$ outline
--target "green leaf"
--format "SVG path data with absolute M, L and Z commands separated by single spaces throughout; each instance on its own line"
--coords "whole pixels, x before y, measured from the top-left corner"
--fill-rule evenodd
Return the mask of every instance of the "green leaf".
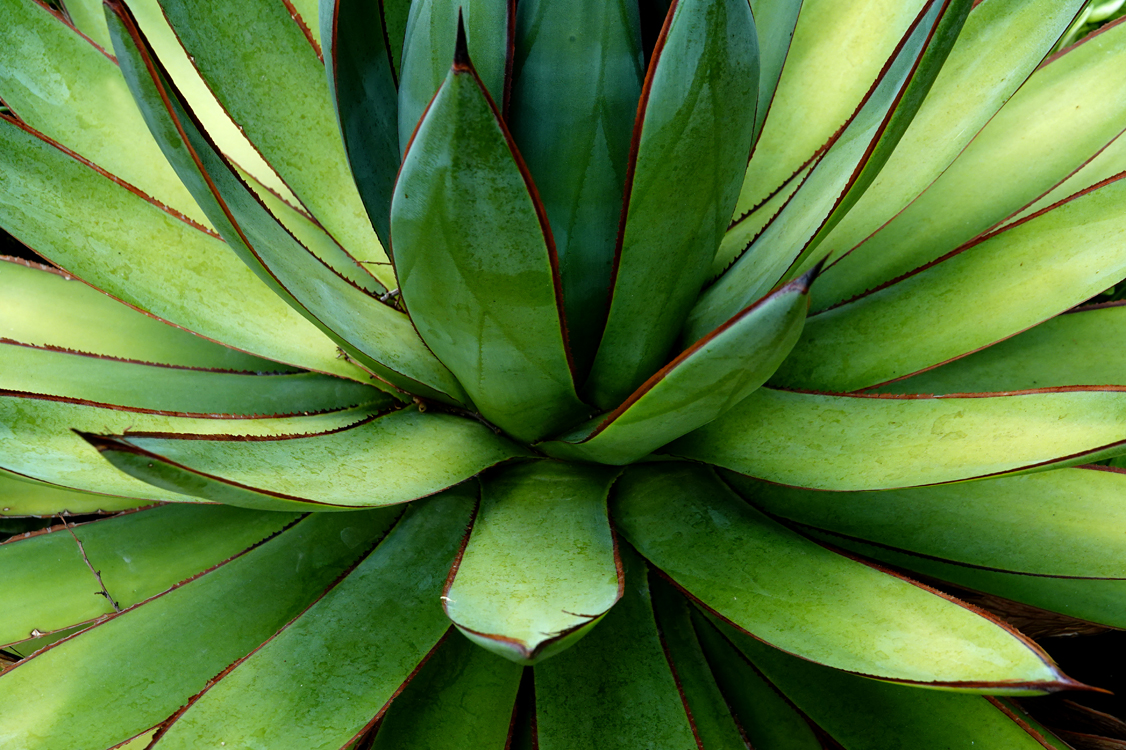
M 0 469 L 0 517 L 71 515 L 99 514 L 132 509 L 144 505 L 146 501 L 81 492 L 41 482 L 19 474 Z
M 152 54 L 129 12 L 118 1 L 109 24 L 123 70 L 147 121 L 179 174 L 237 254 L 271 288 L 376 375 L 399 388 L 447 401 L 465 400 L 453 376 L 428 352 L 406 316 L 346 280 L 302 246 L 277 220 L 224 159 L 209 140 Z
M 897 148 L 865 194 L 825 239 L 823 247 L 834 259 L 858 245 L 910 203 L 940 176 L 1041 62 L 1082 5 L 1084 0 L 990 0 L 976 4 L 927 96 Z M 838 296 L 827 288 L 814 293 L 817 301 Z M 995 190 L 999 170 L 988 175 L 987 182 Z M 833 287 L 840 282 L 840 274 L 852 259 L 835 272 Z M 1070 137 L 1058 141 L 1061 151 L 1071 145 Z M 893 254 L 897 248 L 884 246 L 883 253 Z M 881 258 L 869 257 L 868 263 L 881 263 Z M 918 239 L 908 236 L 899 238 L 910 243 Z
M 887 750 L 891 748 L 911 748 L 921 750 L 942 750 L 969 745 L 1016 750 L 1064 749 L 1064 745 L 1048 743 L 1055 738 L 1043 736 L 996 698 L 939 691 L 926 691 L 867 679 L 814 664 L 777 651 L 722 624 L 720 629 L 754 665 L 774 687 L 846 750 Z
M 0 117 L 0 223 L 21 241 L 68 272 L 133 307 L 231 347 L 307 368 L 367 382 L 367 374 L 338 357 L 334 345 L 257 279 L 220 238 L 136 193 L 136 188 L 94 168 L 19 123 Z M 177 262 L 167 262 L 173 252 Z
M 1042 214 L 979 239 L 945 256 L 942 260 L 848 302 L 810 317 L 795 349 L 770 382 L 791 387 L 845 392 L 884 383 L 957 358 L 1013 335 L 1090 298 L 1126 276 L 1126 246 L 1119 238 L 1126 230 L 1126 214 L 1119 209 L 1126 198 L 1126 179 L 1118 179 Z
M 1081 463 L 1126 452 L 1121 444 L 1126 438 L 1122 415 L 1126 405 L 1126 394 L 1112 387 L 1001 394 L 964 394 L 952 397 L 831 395 L 761 388 L 722 417 L 668 446 L 667 453 L 718 465 L 754 477 L 782 484 L 829 490 L 874 490 L 926 485 Z
M 1059 689 L 1072 684 L 1033 642 L 955 601 L 903 579 L 832 552 L 787 529 L 745 503 L 709 470 L 685 464 L 661 464 L 629 471 L 616 485 L 612 511 L 622 533 L 650 562 L 711 611 L 760 640 L 811 661 L 863 675 L 912 684 L 1018 694 Z
M 577 369 L 582 374 L 589 369 L 604 321 L 630 147 L 630 137 L 645 72 L 637 4 L 623 0 L 600 4 L 585 0 L 529 0 L 518 5 L 511 112 L 508 119 L 514 139 L 538 187 L 557 247 L 567 320 Z
M 931 0 L 918 16 L 875 85 L 835 137 L 825 147 L 816 164 L 786 204 L 725 273 L 703 293 L 691 313 L 685 327 L 689 339 L 703 334 L 763 294 L 784 278 L 807 270 L 821 258 L 816 249 L 829 230 L 850 208 L 875 177 L 913 117 L 956 38 L 970 6 L 969 0 L 950 2 Z
M 127 476 L 111 466 L 74 431 L 119 433 L 137 431 L 198 434 L 287 435 L 334 430 L 352 425 L 371 416 L 376 410 L 361 408 L 316 415 L 279 418 L 191 418 L 151 414 L 128 409 L 51 397 L 0 392 L 0 425 L 21 425 L 18 433 L 10 429 L 0 429 L 0 466 L 25 476 L 76 490 L 154 501 L 192 501 L 188 497 L 156 488 Z
M 664 750 L 698 750 L 690 722 L 661 642 L 651 606 L 646 564 L 628 545 L 622 545 L 621 554 L 627 584 L 624 596 L 592 634 L 570 649 L 534 668 L 538 750 L 634 750 L 638 748 L 660 748 Z
M 1126 24 L 1119 24 L 1069 50 L 1038 69 L 975 137 L 932 185 L 898 214 L 882 214 L 855 243 L 862 243 L 825 274 L 826 285 L 816 293 L 819 310 L 918 268 L 970 240 L 1045 193 L 1087 161 L 1122 132 L 1126 104 Z M 1027 159 L 1029 153 L 1041 154 L 1037 159 Z M 1004 65 L 1012 63 L 1006 54 Z
M 432 99 L 446 79 L 450 63 L 454 59 L 459 17 L 463 17 L 469 47 L 483 86 L 501 109 L 506 109 L 513 51 L 511 33 L 515 1 L 506 0 L 412 0 L 402 47 L 398 97 L 398 144 L 404 156 L 412 137 Z
M 791 45 L 803 0 L 750 0 L 755 21 L 760 58 L 759 94 L 755 117 L 755 126 L 753 142 L 757 142 L 762 133 L 766 118 L 777 92 L 778 85 Z
M 293 503 L 317 504 L 319 510 L 377 506 L 406 502 L 445 489 L 509 458 L 524 455 L 523 450 L 474 421 L 446 414 L 420 413 L 413 407 L 381 416 L 375 415 L 347 427 L 318 434 L 277 435 L 264 439 L 249 439 L 236 435 L 145 435 L 135 431 L 113 438 L 87 436 L 109 461 L 127 473 L 161 487 L 213 501 L 264 509 L 281 504 L 287 509 L 298 509 Z
M 554 245 L 533 185 L 499 116 L 462 49 L 409 146 L 391 205 L 394 254 L 404 302 L 423 340 L 459 379 L 483 415 L 521 440 L 537 440 L 590 414 L 575 394 Z
M 650 576 L 651 594 L 658 628 L 668 661 L 673 670 L 682 699 L 691 718 L 692 727 L 699 746 L 711 750 L 747 750 L 748 746 L 743 729 L 733 717 L 728 705 L 714 678 L 692 624 L 690 605 L 670 583 L 657 576 Z
M 737 196 L 754 129 L 753 111 L 758 97 L 758 49 L 754 20 L 747 0 L 676 0 L 670 9 L 662 35 L 651 59 L 637 114 L 626 179 L 626 193 L 611 279 L 612 295 L 606 324 L 583 395 L 602 409 L 613 409 L 660 367 L 677 337 L 679 327 L 705 279 Z
M 384 261 L 378 241 L 355 186 L 340 137 L 323 66 L 313 45 L 284 3 L 262 0 L 234 5 L 223 0 L 159 0 L 165 16 L 215 97 L 261 154 L 326 229 L 361 260 Z M 370 269 L 388 289 L 396 286 L 390 267 L 376 265 Z M 232 50 L 238 50 L 238 64 L 232 64 Z
M 68 0 L 61 4 L 67 17 L 76 29 L 107 51 L 112 49 L 112 40 L 110 39 L 101 2 L 94 0 Z
M 198 221 L 205 222 L 204 216 L 168 165 L 135 108 L 119 71 L 110 55 L 84 38 L 44 4 L 33 0 L 0 0 L 0 14 L 5 19 L 0 29 L 0 98 L 23 122 L 162 203 Z
M 332 411 L 362 404 L 371 404 L 387 408 L 394 400 L 386 394 L 353 381 L 312 373 L 272 373 L 234 372 L 174 366 L 108 358 L 98 355 L 16 343 L 0 338 L 0 390 L 42 394 L 161 413 L 214 417 L 218 415 L 276 415 Z
M 698 612 L 692 612 L 692 619 L 699 641 L 707 656 L 715 678 L 725 700 L 752 748 L 756 750 L 825 750 L 808 719 L 774 688 L 726 638 Z
M 815 274 L 810 274 L 775 291 L 691 346 L 653 376 L 611 414 L 597 418 L 569 435 L 537 445 L 540 450 L 561 457 L 615 464 L 627 464 L 718 417 L 762 385 L 779 366 L 799 336 L 808 306 L 808 290 Z
M 171 590 L 143 602 L 33 656 L 0 675 L 0 711 L 5 718 L 4 739 L 9 745 L 37 750 L 72 750 L 77 747 L 107 747 L 135 736 L 167 718 L 236 659 L 246 655 L 302 611 L 369 549 L 394 521 L 396 510 L 387 509 L 362 513 L 312 515 L 265 542 Z
M 324 41 L 324 58 L 329 88 L 348 160 L 359 192 L 376 233 L 384 247 L 389 246 L 390 229 L 389 224 L 391 198 L 400 162 L 397 77 L 391 50 L 386 4 L 403 4 L 366 0 L 324 0 L 321 18 L 321 36 Z
M 114 606 L 101 592 L 101 585 L 118 606 L 125 609 L 153 596 L 264 541 L 301 517 L 291 513 L 259 513 L 233 508 L 177 504 L 138 511 L 95 522 L 73 525 L 70 533 L 57 526 L 48 533 L 0 545 L 0 569 L 6 584 L 0 594 L 0 645 L 71 627 L 115 612 Z
M 484 481 L 481 506 L 463 555 L 453 570 L 443 600 L 446 613 L 462 633 L 479 645 L 517 663 L 530 664 L 549 658 L 582 638 L 622 596 L 624 585 L 616 543 L 607 516 L 606 497 L 616 473 L 603 467 L 586 467 L 550 461 L 539 461 L 504 468 Z
M 457 635 L 448 635 L 422 665 L 418 673 L 394 701 L 380 725 L 371 750 L 463 750 L 470 748 L 505 748 L 522 669 L 508 660 L 500 659 Z
M 822 530 L 954 563 L 1032 575 L 1091 578 L 1126 578 L 1126 474 L 1091 467 L 1062 469 L 977 482 L 878 492 L 836 493 L 828 503 L 823 492 L 784 487 L 735 475 L 725 475 L 731 485 L 750 502 L 770 514 Z
M 257 745 L 275 750 L 337 750 L 375 722 L 449 628 L 438 601 L 441 583 L 455 556 L 476 500 L 475 482 L 408 507 L 402 519 L 377 548 L 322 597 L 258 649 L 213 682 L 170 723 L 153 749 L 168 750 L 218 747 L 221 741 L 235 747 Z
M 1097 384 L 1126 386 L 1126 354 L 1118 345 L 1126 331 L 1126 306 L 1120 303 L 1082 308 L 1053 318 L 1011 338 L 952 362 L 879 388 L 876 392 L 897 394 L 920 393 L 947 394 L 973 392 L 994 392 Z
M 0 257 L 0 337 L 20 343 L 86 352 L 103 356 L 181 366 L 256 372 L 288 372 L 290 368 L 219 345 L 183 330 L 166 324 L 125 305 L 55 269 L 21 260 Z
M 762 0 L 755 0 L 756 26 L 764 23 L 764 30 L 759 32 L 764 86 L 771 95 L 768 111 L 748 166 L 734 213 L 736 220 L 761 203 L 828 144 L 832 143 L 877 81 L 887 61 L 893 57 L 899 43 L 926 4 L 926 0 L 803 0 L 791 40 L 785 40 L 786 51 L 781 76 L 773 83 L 767 75 L 779 66 L 777 36 L 768 42 L 765 34 L 773 34 L 774 23 L 769 19 L 758 20 Z M 851 64 L 846 66 L 839 64 L 846 58 Z M 771 0 L 772 6 L 783 0 Z

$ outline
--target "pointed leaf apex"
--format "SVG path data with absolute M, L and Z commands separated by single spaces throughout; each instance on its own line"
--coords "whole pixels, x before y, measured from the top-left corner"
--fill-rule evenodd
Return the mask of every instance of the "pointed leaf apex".
M 797 284 L 803 287 L 804 291 L 808 291 L 814 282 L 819 276 L 824 269 L 828 260 L 828 255 L 820 260 L 808 271 L 801 276 L 796 280 Z
M 472 65 L 469 54 L 463 14 L 462 10 L 459 6 L 458 17 L 458 23 L 453 64 L 453 69 L 461 71 L 468 71 L 472 69 Z
M 72 431 L 100 452 L 103 452 L 108 449 L 114 449 L 119 447 L 117 441 L 110 437 L 81 431 L 73 428 Z M 113 0 L 107 0 L 107 5 Z

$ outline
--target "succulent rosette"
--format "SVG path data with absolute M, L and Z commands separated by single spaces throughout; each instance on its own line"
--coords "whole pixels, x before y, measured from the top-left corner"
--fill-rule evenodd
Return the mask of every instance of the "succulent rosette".
M 1082 0 L 277 0 L 0 0 L 0 225 L 50 264 L 0 259 L 0 514 L 60 521 L 0 544 L 0 746 L 7 750 L 388 749 L 858 750 L 1067 747 L 1009 699 L 1087 687 L 1066 676 L 1034 641 L 966 597 L 1053 616 L 1076 627 L 1126 627 L 1126 476 L 1114 464 L 1126 450 L 1126 309 L 1106 294 L 1126 273 L 1126 26 L 1115 22 L 1055 53 L 1093 18 Z

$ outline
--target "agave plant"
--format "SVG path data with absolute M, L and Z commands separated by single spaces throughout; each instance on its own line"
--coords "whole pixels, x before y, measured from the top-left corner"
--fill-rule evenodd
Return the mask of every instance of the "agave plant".
M 1009 698 L 1079 688 L 1035 642 L 967 597 L 1072 627 L 1126 627 L 1126 477 L 1114 457 L 1126 452 L 1126 308 L 1114 302 L 1082 306 L 1126 278 L 1126 24 L 1116 23 L 1049 57 L 1058 41 L 1092 15 L 1081 0 L 804 0 L 175 0 L 0 0 L 0 224 L 49 263 L 0 260 L 0 513 L 58 521 L 0 545 L 0 744 L 5 750 L 446 748 L 858 750 L 1067 747 Z

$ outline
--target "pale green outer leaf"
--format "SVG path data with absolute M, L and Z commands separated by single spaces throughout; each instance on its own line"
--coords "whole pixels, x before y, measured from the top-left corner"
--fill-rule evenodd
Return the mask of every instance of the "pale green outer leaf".
M 1082 167 L 1043 196 L 1021 211 L 1014 214 L 999 225 L 1002 227 L 1025 218 L 1114 176 L 1126 171 L 1126 135 L 1120 135 Z
M 716 614 L 766 643 L 814 662 L 863 675 L 913 684 L 1018 693 L 1058 688 L 1066 680 L 1035 644 L 1009 629 L 927 589 L 831 551 L 782 526 L 749 506 L 708 469 L 684 464 L 661 464 L 629 471 L 616 485 L 612 512 L 621 532 L 647 559 L 686 592 Z
M 1114 390 L 1071 390 L 960 397 L 869 397 L 804 393 L 761 388 L 721 418 L 668 446 L 667 453 L 716 464 L 734 471 L 781 484 L 831 490 L 875 490 L 934 484 L 1053 466 L 1065 466 L 1126 452 L 1126 393 Z
M 112 42 L 109 36 L 101 0 L 67 0 L 63 5 L 67 16 L 78 30 L 108 51 L 112 49 Z
M 791 387 L 845 392 L 884 383 L 970 353 L 1017 333 L 1086 300 L 1126 276 L 1126 214 L 1120 209 L 1126 199 L 1126 179 L 1119 179 L 1040 215 L 988 236 L 932 265 L 847 303 L 809 317 L 797 346 L 770 382 Z
M 904 490 L 834 494 L 784 487 L 729 474 L 728 480 L 743 497 L 767 513 L 824 530 L 951 562 L 1033 575 L 1126 579 L 1126 474 L 1089 468 L 1067 468 L 1027 475 Z
M 944 750 L 965 747 L 1004 748 L 1008 750 L 1064 750 L 1065 746 L 1051 743 L 995 698 L 936 691 L 927 691 L 866 679 L 801 660 L 770 648 L 722 624 L 723 631 L 764 675 L 771 684 L 846 750 Z
M 878 393 L 908 394 L 912 393 L 939 394 L 978 392 L 994 392 L 1082 385 L 1126 385 L 1126 351 L 1119 345 L 1126 334 L 1126 303 L 1114 303 L 1106 307 L 1084 308 L 1055 317 L 1011 338 L 952 362 L 876 389 Z
M 859 201 L 825 239 L 822 248 L 834 257 L 855 247 L 927 188 L 942 173 L 1037 66 L 1073 18 L 1084 0 L 987 0 L 975 6 L 925 100 L 887 163 Z M 1053 140 L 1053 146 L 1072 145 L 1071 137 Z M 987 181 L 993 189 L 999 169 Z M 1043 153 L 1055 157 L 1053 148 Z M 817 298 L 825 291 L 818 289 Z
M 291 513 L 261 513 L 233 508 L 177 504 L 143 510 L 72 527 L 73 533 L 83 545 L 81 551 L 70 533 L 57 526 L 49 533 L 0 544 L 0 567 L 5 584 L 0 591 L 0 644 L 31 638 L 33 631 L 48 633 L 112 613 L 115 607 L 103 596 L 97 579 L 82 557 L 84 553 L 111 597 L 122 608 L 127 608 L 252 547 L 301 517 Z
M 662 646 L 651 605 L 646 564 L 629 545 L 622 545 L 621 554 L 626 580 L 625 595 L 592 633 L 570 649 L 534 668 L 538 750 L 636 750 L 643 747 L 664 750 L 694 750 L 698 748 L 673 674 Z
M 937 56 L 954 40 L 956 30 L 967 9 L 966 1 L 951 3 L 929 0 L 871 91 L 835 139 L 819 157 L 816 164 L 788 202 L 727 271 L 700 295 L 684 326 L 686 339 L 696 339 L 763 295 L 804 260 L 817 263 L 815 249 L 829 227 L 848 208 L 896 139 L 920 92 L 937 70 Z
M 156 744 L 153 750 L 196 750 L 202 747 L 261 747 L 273 750 L 337 750 L 374 722 L 449 628 L 438 601 L 441 584 L 458 550 L 476 500 L 476 482 L 408 507 L 395 528 L 355 569 L 277 634 L 193 700 Z
M 81 279 L 134 307 L 237 349 L 312 369 L 367 382 L 367 374 L 337 356 L 334 345 L 258 280 L 219 237 L 172 214 L 135 193 L 130 185 L 118 182 L 8 120 L 0 119 L 0 224 L 34 250 Z M 87 220 L 92 214 L 100 217 L 96 223 Z
M 394 401 L 389 395 L 350 380 L 312 373 L 267 373 L 215 371 L 110 359 L 99 356 L 12 343 L 0 339 L 0 391 L 34 393 L 172 414 L 190 414 L 198 416 L 235 415 L 249 416 L 324 412 L 365 404 L 379 404 L 386 408 Z
M 804 0 L 766 121 L 748 167 L 735 213 L 737 219 L 763 201 L 806 163 L 848 120 L 873 84 L 897 45 L 925 4 L 925 0 L 846 0 Z
M 747 750 L 748 745 L 723 693 L 717 684 L 693 627 L 691 619 L 692 608 L 688 601 L 667 581 L 659 577 L 650 577 L 654 613 L 667 658 L 675 674 L 682 699 L 691 717 L 694 733 L 699 744 L 708 750 Z
M 23 475 L 78 490 L 150 500 L 191 501 L 187 496 L 159 489 L 126 476 L 107 463 L 93 447 L 72 431 L 76 429 L 91 433 L 141 431 L 217 434 L 282 435 L 340 429 L 371 416 L 374 410 L 360 408 L 307 417 L 227 419 L 204 419 L 154 415 L 93 405 L 0 394 L 0 466 Z M 21 425 L 18 433 L 7 425 Z
M 319 0 L 290 0 L 290 4 L 300 17 L 300 22 L 311 37 L 315 50 L 320 53 L 320 37 L 321 25 L 319 21 Z
M 1083 621 L 1120 629 L 1126 628 L 1126 579 L 1065 578 L 999 571 L 947 562 L 940 559 L 925 557 L 836 535 L 809 530 L 811 536 L 824 542 L 893 566 L 974 591 L 987 593 L 1016 601 Z
M 371 750 L 468 750 L 472 748 L 505 748 L 522 669 L 510 661 L 499 658 L 452 632 L 428 658 L 401 694 L 395 699 L 380 725 Z
M 769 110 L 776 95 L 777 88 L 792 41 L 803 0 L 750 0 L 755 20 L 759 45 L 760 61 L 759 95 L 755 118 L 754 140 L 758 141 Z
M 171 326 L 120 303 L 62 272 L 25 261 L 0 257 L 0 338 L 40 346 L 50 346 L 112 357 L 183 366 L 259 372 L 288 372 L 291 368 L 218 345 L 201 337 Z
M 203 223 L 207 220 L 165 160 L 139 114 L 111 54 L 90 43 L 46 7 L 33 0 L 0 0 L 0 14 L 5 20 L 0 26 L 0 98 L 27 124 L 159 201 Z
M 124 436 L 125 442 L 195 472 L 271 494 L 317 502 L 364 507 L 405 502 L 452 486 L 495 464 L 527 452 L 475 421 L 441 413 L 420 413 L 414 406 L 337 431 L 303 437 L 247 441 L 227 436 L 183 440 L 174 435 L 155 437 Z
M 99 514 L 136 508 L 147 503 L 142 500 L 85 493 L 41 482 L 0 468 L 0 516 L 34 516 Z
M 705 279 L 738 193 L 739 179 L 750 151 L 754 124 L 749 114 L 757 102 L 759 60 L 754 20 L 746 0 L 675 0 L 651 59 L 637 112 L 611 282 L 611 296 L 606 321 L 589 376 L 581 391 L 586 399 L 603 410 L 614 409 L 664 363 L 678 336 L 678 329 Z M 737 313 L 742 305 L 715 325 Z
M 159 0 L 164 13 L 203 78 L 228 113 L 296 195 L 339 242 L 361 260 L 386 261 L 355 187 L 339 135 L 321 61 L 298 24 L 292 19 L 283 2 L 259 0 L 233 4 L 219 0 Z M 388 289 L 397 286 L 390 266 L 374 265 L 369 268 Z
M 1122 132 L 1126 108 L 1126 22 L 1089 39 L 1037 70 L 931 186 L 878 232 L 827 272 L 815 295 L 818 310 L 908 272 L 965 243 L 1045 193 L 1079 167 Z M 913 172 L 913 168 L 900 166 L 900 172 Z M 889 216 L 881 216 L 873 230 Z
M 525 665 L 546 659 L 583 636 L 621 598 L 624 586 L 616 544 L 607 514 L 606 497 L 616 473 L 608 468 L 541 461 L 508 467 L 488 478 L 483 484 L 481 505 L 469 540 L 442 601 L 447 615 L 467 637 L 490 651 Z
M 465 402 L 457 382 L 418 337 L 406 316 L 354 285 L 310 253 L 275 218 L 202 132 L 199 122 L 187 111 L 180 95 L 151 56 L 151 50 L 124 9 L 119 7 L 110 22 L 110 31 L 127 80 L 148 123 L 174 167 L 237 255 L 272 289 L 377 376 L 396 387 L 443 400 Z
M 807 310 L 811 275 L 781 287 L 691 346 L 647 381 L 616 410 L 556 440 L 540 443 L 537 447 L 550 455 L 622 465 L 637 460 L 663 445 L 719 417 L 763 384 L 781 363 L 799 337 Z
M 511 50 L 509 9 L 516 6 L 508 0 L 412 0 L 403 40 L 399 76 L 399 146 L 403 155 L 428 105 L 446 78 L 454 57 L 459 14 L 463 17 L 470 56 L 485 88 L 499 109 L 505 106 L 507 78 L 511 63 Z
M 771 685 L 763 679 L 761 675 L 703 615 L 693 611 L 692 618 L 699 640 L 707 656 L 715 678 L 732 713 L 736 717 L 753 750 L 825 750 L 815 734 L 808 719 Z
M 396 518 L 395 509 L 359 513 L 312 515 L 268 541 L 190 581 L 61 642 L 0 675 L 0 745 L 27 750 L 73 750 L 80 747 L 104 748 L 132 737 L 168 717 L 236 659 L 241 658 L 298 615 L 375 543 Z
M 572 360 L 569 353 L 555 248 L 535 190 L 501 118 L 489 100 L 471 64 L 459 58 L 435 96 L 408 149 L 393 195 L 391 223 L 395 260 L 404 303 L 421 337 L 438 358 L 454 373 L 484 416 L 520 440 L 534 441 L 590 415 L 591 411 L 576 395 Z

